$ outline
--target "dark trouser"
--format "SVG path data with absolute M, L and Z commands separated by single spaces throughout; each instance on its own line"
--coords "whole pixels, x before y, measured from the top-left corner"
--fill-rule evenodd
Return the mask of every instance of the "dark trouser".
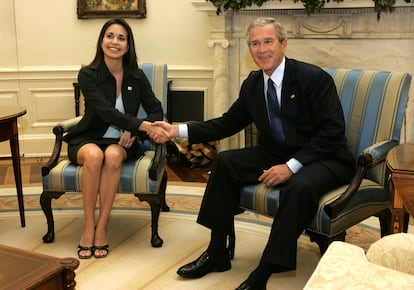
M 323 194 L 337 186 L 337 180 L 331 171 L 319 163 L 315 162 L 302 168 L 299 172 L 291 177 L 281 188 L 279 209 L 273 222 L 270 235 L 262 257 L 261 261 L 292 269 L 296 269 L 296 260 L 297 240 L 301 234 L 311 222 L 316 212 L 319 200 Z M 260 147 L 252 147 L 221 152 L 213 160 L 211 174 L 208 181 L 198 217 L 197 222 L 214 231 L 219 231 L 223 233 L 229 233 L 234 221 L 234 210 L 239 205 L 240 187 L 244 185 L 258 182 L 258 177 L 262 174 L 263 170 L 281 162 Z

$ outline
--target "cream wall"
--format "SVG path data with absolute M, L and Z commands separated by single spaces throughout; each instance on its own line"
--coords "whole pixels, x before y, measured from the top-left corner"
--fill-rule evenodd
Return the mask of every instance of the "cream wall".
M 141 62 L 156 62 L 167 63 L 173 90 L 205 91 L 205 118 L 221 115 L 238 95 L 239 85 L 251 69 L 255 69 L 247 50 L 244 39 L 245 30 L 251 19 L 261 15 L 277 16 L 290 32 L 288 56 L 324 66 L 399 71 L 405 71 L 414 75 L 413 41 L 414 37 L 413 5 L 397 0 L 403 5 L 391 14 L 384 14 L 381 21 L 377 22 L 375 13 L 361 9 L 353 10 L 354 6 L 373 7 L 370 0 L 348 1 L 329 5 L 346 5 L 342 9 L 326 10 L 320 15 L 306 16 L 294 5 L 302 5 L 291 0 L 271 1 L 262 6 L 263 10 L 254 8 L 236 13 L 216 15 L 214 6 L 204 0 L 147 0 L 147 19 L 127 19 L 134 31 L 138 56 Z M 99 30 L 106 19 L 78 20 L 76 14 L 76 0 L 67 1 L 45 0 L 0 0 L 0 32 L 3 40 L 0 49 L 0 106 L 8 104 L 19 104 L 27 107 L 27 114 L 19 119 L 20 151 L 26 156 L 47 156 L 52 149 L 54 137 L 51 133 L 52 126 L 57 122 L 74 116 L 72 83 L 76 78 L 80 65 L 88 63 L 93 58 Z M 404 141 L 414 143 L 414 101 L 411 92 L 407 112 Z M 220 150 L 243 145 L 243 135 L 220 141 Z M 0 146 L 0 156 L 10 156 L 8 144 L 4 141 Z M 324 28 L 332 26 L 340 27 L 330 32 Z
M 18 54 L 16 66 L 20 68 L 44 66 L 76 66 L 82 63 L 88 63 L 94 55 L 98 34 L 102 25 L 108 19 L 79 20 L 76 14 L 76 0 L 65 1 L 47 0 L 1 0 L 1 8 L 4 18 L 8 19 L 5 28 L 2 24 L 1 30 L 16 26 L 17 46 L 17 53 L 11 46 L 10 53 L 14 56 Z M 164 62 L 174 65 L 194 65 L 211 66 L 211 52 L 205 44 L 208 34 L 208 18 L 205 14 L 196 12 L 189 0 L 147 0 L 147 19 L 127 19 L 133 29 L 135 37 L 137 52 L 140 59 L 151 62 Z M 14 22 L 14 13 L 16 21 Z
M 54 137 L 51 133 L 51 129 L 56 122 L 74 116 L 72 83 L 76 78 L 79 67 L 90 62 L 94 56 L 98 34 L 103 24 L 108 19 L 93 19 L 83 20 L 77 19 L 76 9 L 77 1 L 35 0 L 0 0 L 0 34 L 3 40 L 0 49 L 0 105 L 19 104 L 27 107 L 27 114 L 19 119 L 20 153 L 26 156 L 45 156 L 51 153 Z M 172 81 L 172 90 L 203 90 L 207 95 L 211 93 L 213 52 L 206 44 L 209 33 L 209 20 L 207 15 L 196 11 L 190 0 L 146 0 L 147 17 L 143 19 L 126 19 L 133 28 L 139 62 L 154 62 L 167 63 L 169 67 L 169 77 Z M 4 141 L 0 146 L 0 156 L 10 156 L 9 145 Z M 210 105 L 208 101 L 204 112 L 207 117 L 211 116 Z

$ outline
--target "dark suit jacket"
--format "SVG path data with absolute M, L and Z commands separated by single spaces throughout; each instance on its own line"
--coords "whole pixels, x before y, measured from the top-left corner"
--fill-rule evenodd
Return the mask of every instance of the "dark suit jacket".
M 154 121 L 163 119 L 163 113 L 160 101 L 155 97 L 150 84 L 143 71 L 137 68 L 132 70 L 125 67 L 122 88 L 122 98 L 125 110 L 124 114 L 115 109 L 116 95 L 116 80 L 109 71 L 104 62 L 98 69 L 87 67 L 81 69 L 78 75 L 79 84 L 85 99 L 85 113 L 83 117 L 76 127 L 71 130 L 64 138 L 65 141 L 72 144 L 78 144 L 84 141 L 94 139 L 98 139 L 102 137 L 110 124 L 124 130 L 129 131 L 133 136 L 140 135 L 138 129 L 143 120 L 136 118 L 141 103 L 148 116 L 145 120 Z
M 286 144 L 280 145 L 273 138 L 267 112 L 264 91 L 264 82 L 262 70 L 252 72 L 242 84 L 239 97 L 232 105 L 229 110 L 220 117 L 205 122 L 189 124 L 189 143 L 197 143 L 221 139 L 235 134 L 252 122 L 256 125 L 260 133 L 259 144 L 278 155 L 282 161 L 286 161 L 293 157 L 304 165 L 317 161 L 324 163 L 328 167 L 338 174 L 342 170 L 354 170 L 355 162 L 351 153 L 347 148 L 347 144 L 345 136 L 345 124 L 341 105 L 334 82 L 330 75 L 320 68 L 313 65 L 286 58 L 286 64 L 282 87 L 281 105 L 282 121 L 286 138 Z

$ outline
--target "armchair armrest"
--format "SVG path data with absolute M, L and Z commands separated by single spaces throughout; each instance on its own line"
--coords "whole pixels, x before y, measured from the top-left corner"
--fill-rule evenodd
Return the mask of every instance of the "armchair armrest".
M 394 140 L 389 140 L 381 142 L 372 145 L 363 150 L 360 157 L 364 155 L 364 158 L 368 158 L 369 166 L 372 166 L 385 160 L 387 154 L 391 149 L 399 144 L 398 141 Z
M 166 154 L 166 144 L 155 144 L 155 153 L 152 161 L 152 165 L 150 169 L 149 170 L 149 178 L 153 180 L 156 180 L 160 170 L 163 170 L 163 163 L 165 162 Z
M 82 116 L 79 116 L 77 117 L 65 120 L 56 124 L 54 128 L 53 129 L 54 134 L 56 135 L 61 132 L 56 133 L 55 130 L 62 130 L 62 134 L 69 132 L 75 125 L 77 125 L 82 118 Z
M 48 174 L 52 168 L 56 166 L 58 162 L 60 156 L 62 145 L 64 132 L 65 133 L 69 131 L 79 122 L 82 117 L 83 116 L 78 117 L 66 120 L 55 125 L 53 129 L 53 133 L 55 134 L 55 142 L 52 154 L 47 163 L 43 166 L 42 167 L 41 172 L 42 170 L 42 176 L 44 176 Z
M 354 196 L 358 189 L 362 181 L 365 176 L 368 169 L 380 163 L 385 160 L 387 153 L 394 147 L 398 145 L 398 141 L 392 140 L 388 140 L 386 141 L 380 142 L 372 145 L 363 150 L 360 155 L 358 161 L 358 165 L 356 173 L 353 178 L 351 182 L 345 191 L 336 199 L 324 207 L 326 214 L 331 218 L 336 218 L 338 214 L 347 204 L 350 199 Z

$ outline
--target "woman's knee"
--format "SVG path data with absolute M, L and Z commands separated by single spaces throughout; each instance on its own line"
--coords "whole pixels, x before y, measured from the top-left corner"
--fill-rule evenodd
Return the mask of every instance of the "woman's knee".
M 105 166 L 109 166 L 111 169 L 116 170 L 120 168 L 123 161 L 125 160 L 126 156 L 126 151 L 122 148 L 121 147 L 116 145 L 117 146 L 110 146 L 105 150 L 104 155 L 104 162 Z
M 104 159 L 104 154 L 101 149 L 97 146 L 87 146 L 90 144 L 88 144 L 84 146 L 78 151 L 78 156 L 77 156 L 80 163 L 84 166 L 90 167 L 92 168 L 96 168 L 96 169 L 101 167 Z

